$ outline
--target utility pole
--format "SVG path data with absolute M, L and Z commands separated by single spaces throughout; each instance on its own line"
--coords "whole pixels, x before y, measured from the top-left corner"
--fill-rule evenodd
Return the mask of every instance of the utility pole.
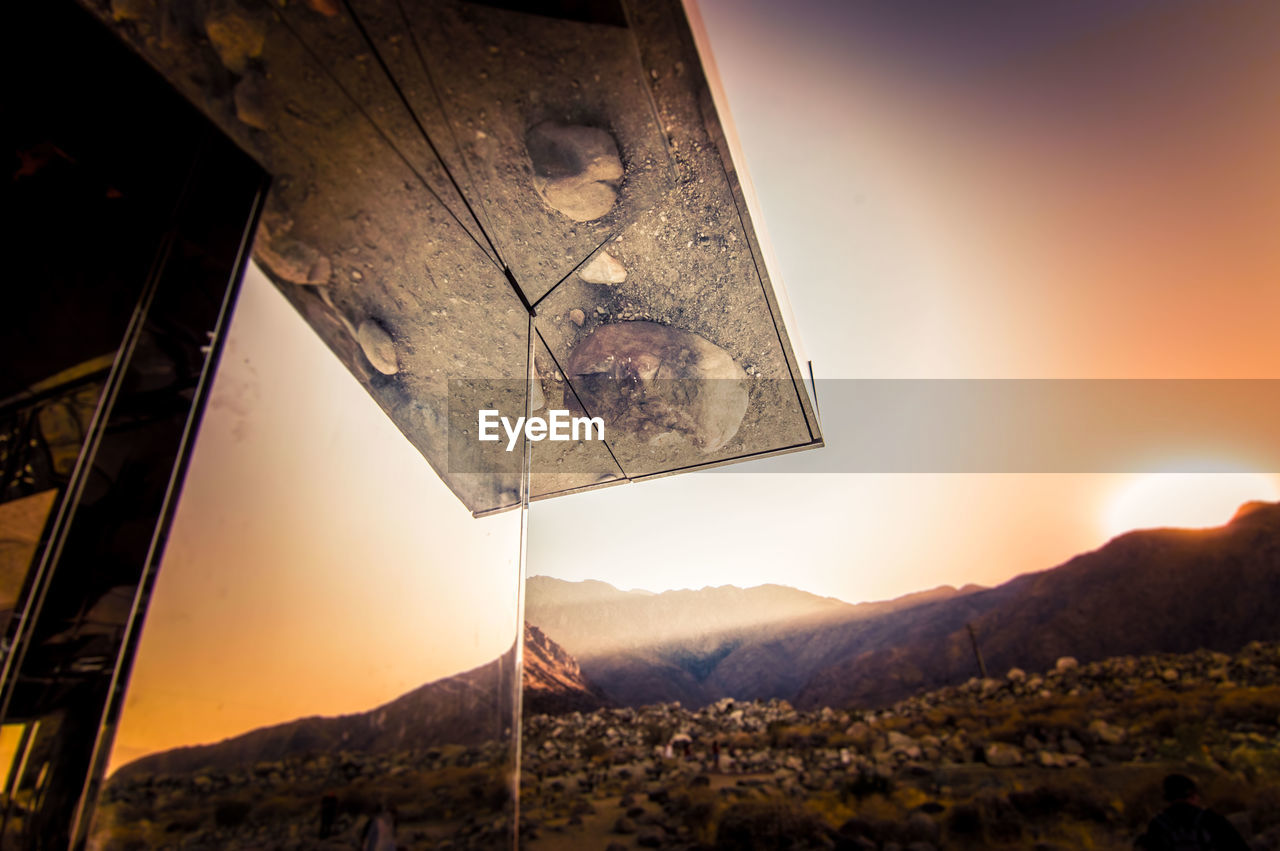
M 979 648 L 976 633 L 971 623 L 966 623 L 966 627 L 968 632 L 981 677 L 984 679 L 988 678 L 987 670 Z

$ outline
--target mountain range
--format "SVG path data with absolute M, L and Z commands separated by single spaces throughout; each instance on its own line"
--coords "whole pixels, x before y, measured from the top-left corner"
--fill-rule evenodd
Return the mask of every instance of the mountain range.
M 998 677 L 1010 668 L 1046 669 L 1064 655 L 1086 662 L 1113 656 L 1209 649 L 1231 652 L 1252 641 L 1280 639 L 1280 503 L 1247 503 L 1226 526 L 1205 530 L 1159 529 L 1131 532 L 1055 568 L 1019 576 L 994 588 L 945 586 L 887 601 L 854 605 L 779 585 L 740 588 L 727 586 L 665 592 L 623 591 L 600 581 L 570 582 L 541 576 L 528 579 L 523 654 L 524 713 L 588 712 L 606 705 L 640 705 L 676 701 L 693 708 L 727 697 L 743 700 L 785 698 L 801 708 L 883 705 L 921 691 L 961 682 L 978 674 L 975 641 L 988 671 Z M 509 734 L 513 716 L 514 649 L 486 665 L 420 687 L 378 708 L 346 716 L 306 718 L 256 730 L 218 743 L 177 749 L 145 757 L 121 768 L 117 775 L 176 774 L 321 753 L 397 751 L 449 743 L 474 744 Z
M 885 602 L 853 605 L 776 585 L 742 589 L 729 586 L 659 593 L 621 591 L 600 581 L 574 583 L 536 576 L 528 581 L 526 618 L 578 659 L 585 677 L 618 703 L 633 705 L 675 700 L 697 707 L 721 698 L 752 699 L 785 698 L 802 707 L 882 704 L 921 690 L 963 681 L 979 672 L 969 632 L 971 625 L 988 671 L 1000 675 L 1013 666 L 1042 670 L 1063 655 L 1086 661 L 1114 655 L 1188 651 L 1200 648 L 1234 650 L 1250 640 L 1280 637 L 1280 504 L 1248 503 L 1225 526 L 1206 530 L 1158 529 L 1130 532 L 1052 569 L 1020 576 L 994 588 L 943 587 Z
M 375 753 L 427 748 L 444 744 L 476 744 L 510 735 L 514 708 L 514 651 L 508 651 L 496 660 L 469 671 L 431 682 L 369 711 L 341 716 L 304 718 L 259 729 L 215 743 L 174 749 L 138 759 L 120 768 L 115 776 L 126 778 L 147 774 L 182 774 L 211 769 L 221 770 L 310 754 L 333 754 L 343 751 Z M 584 680 L 575 660 L 537 629 L 526 623 L 524 634 L 524 711 L 533 714 L 590 711 L 610 704 L 596 688 Z

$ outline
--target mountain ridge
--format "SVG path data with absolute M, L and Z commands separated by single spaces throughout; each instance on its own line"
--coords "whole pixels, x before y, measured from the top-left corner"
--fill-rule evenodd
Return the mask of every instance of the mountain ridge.
M 181 774 L 195 771 L 277 760 L 292 756 L 349 751 L 377 753 L 428 748 L 445 744 L 474 745 L 510 734 L 514 712 L 513 689 L 515 658 L 514 648 L 487 664 L 427 683 L 371 709 L 337 716 L 310 716 L 261 727 L 211 743 L 180 747 L 139 758 L 119 768 L 112 777 L 130 778 L 143 774 Z M 527 622 L 524 630 L 523 681 L 525 711 L 532 714 L 595 710 L 612 704 L 581 672 L 574 658 Z
M 698 707 L 728 696 L 743 700 L 785 698 L 804 706 L 889 702 L 921 689 L 953 684 L 978 672 L 966 625 L 973 624 L 989 670 L 1044 666 L 1067 654 L 1089 659 L 1128 653 L 1189 651 L 1201 647 L 1231 651 L 1249 640 L 1280 638 L 1280 623 L 1266 603 L 1280 595 L 1280 502 L 1243 504 L 1227 524 L 1209 529 L 1146 529 L 1126 533 L 1054 567 L 1021 574 L 993 588 L 944 586 L 890 600 L 855 605 L 782 586 L 720 586 L 637 597 L 594 579 L 584 586 L 546 577 L 530 577 L 527 616 L 578 658 L 586 675 L 619 703 L 632 706 L 674 701 Z M 765 613 L 760 604 L 776 594 L 788 604 Z

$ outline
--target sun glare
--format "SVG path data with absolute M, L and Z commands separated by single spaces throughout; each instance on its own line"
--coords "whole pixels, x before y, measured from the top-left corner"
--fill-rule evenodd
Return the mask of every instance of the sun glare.
M 1251 500 L 1276 501 L 1279 495 L 1275 477 L 1258 473 L 1225 474 L 1221 473 L 1158 473 L 1135 477 L 1112 499 L 1107 509 L 1105 520 L 1106 532 L 1111 537 L 1136 529 L 1165 527 L 1200 528 L 1219 526 L 1229 521 L 1240 505 Z

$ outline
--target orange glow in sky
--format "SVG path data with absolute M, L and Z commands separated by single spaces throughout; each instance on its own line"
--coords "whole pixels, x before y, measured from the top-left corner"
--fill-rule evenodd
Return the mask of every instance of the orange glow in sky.
M 1106 508 L 1105 524 L 1108 535 L 1114 536 L 1131 530 L 1162 527 L 1204 528 L 1223 525 L 1240 505 L 1249 500 L 1275 501 L 1280 498 L 1275 477 L 1254 473 L 1232 474 L 1160 473 L 1137 476 L 1117 490 Z
M 247 275 L 145 623 L 110 769 L 150 752 L 187 744 L 205 743 L 297 717 L 363 712 L 435 679 L 487 663 L 510 648 L 516 634 L 515 597 L 518 582 L 519 516 L 516 512 L 475 520 L 353 378 L 255 266 Z

